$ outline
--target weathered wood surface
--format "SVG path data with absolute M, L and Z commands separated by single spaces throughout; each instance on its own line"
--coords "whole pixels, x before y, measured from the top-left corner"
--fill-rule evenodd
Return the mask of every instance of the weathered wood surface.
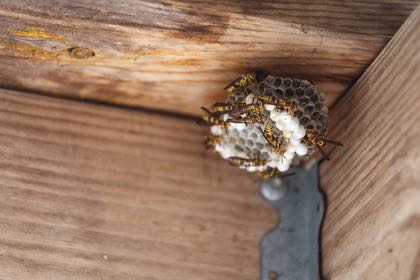
M 389 280 L 420 280 L 420 94 L 420 5 L 386 48 L 369 68 L 355 85 L 334 107 L 331 113 L 331 137 L 342 140 L 346 147 L 333 154 L 333 160 L 322 166 L 322 183 L 328 194 L 329 205 L 323 232 L 323 246 L 324 270 L 327 279 L 354 280 L 374 279 Z
M 12 1 L 0 0 L 0 86 L 37 92 L 78 97 L 115 103 L 154 108 L 195 115 L 199 113 L 199 105 L 207 105 L 223 95 L 222 90 L 223 86 L 238 75 L 255 67 L 263 68 L 277 75 L 309 79 L 313 81 L 325 92 L 330 103 L 351 84 L 366 68 L 396 31 L 416 5 L 419 0 L 401 1 L 288 1 L 206 1 L 180 0 L 150 1 L 125 0 L 121 1 L 78 0 L 72 1 L 59 0 L 54 2 L 35 0 Z M 83 50 L 69 49 L 75 47 L 88 48 Z
M 276 224 L 276 214 L 260 198 L 258 189 L 252 177 L 204 151 L 202 143 L 203 129 L 190 120 L 82 103 L 4 90 L 0 92 L 0 121 L 2 129 L 0 135 L 0 279 L 191 279 L 257 279 L 259 270 L 259 240 L 262 234 Z

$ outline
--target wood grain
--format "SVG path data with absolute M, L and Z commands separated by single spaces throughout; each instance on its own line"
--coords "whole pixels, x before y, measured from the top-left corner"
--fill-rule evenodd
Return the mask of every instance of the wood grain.
M 77 97 L 133 106 L 140 106 L 194 115 L 199 114 L 199 105 L 208 105 L 223 96 L 222 88 L 228 82 L 242 73 L 254 68 L 262 68 L 276 75 L 294 77 L 312 80 L 326 93 L 329 104 L 353 83 L 366 68 L 396 31 L 416 5 L 419 0 L 399 1 L 390 0 L 382 1 L 221 1 L 166 0 L 154 1 L 125 0 L 121 1 L 77 0 L 71 1 L 57 0 L 52 3 L 36 0 L 13 1 L 0 0 L 0 64 L 0 86 L 36 92 Z
M 230 166 L 218 158 L 204 151 L 202 141 L 204 130 L 191 120 L 57 99 L 5 90 L 0 90 L 0 168 L 0 279 L 231 279 L 257 279 L 259 271 L 259 240 L 264 232 L 275 226 L 276 214 L 260 197 L 258 187 L 248 174 Z
M 323 243 L 324 271 L 327 279 L 347 279 L 416 280 L 420 278 L 420 124 L 420 5 L 410 17 L 390 43 L 349 92 L 336 104 L 331 113 L 331 137 L 342 140 L 345 146 L 333 155 L 334 160 L 323 165 L 321 178 L 329 199 L 329 205 L 323 232 Z

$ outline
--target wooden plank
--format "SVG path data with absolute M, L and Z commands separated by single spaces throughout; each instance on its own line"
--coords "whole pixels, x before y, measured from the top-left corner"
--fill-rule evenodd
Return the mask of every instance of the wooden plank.
M 202 140 L 205 131 L 191 120 L 75 102 L 5 90 L 0 90 L 0 97 L 0 166 L 2 171 L 0 175 L 0 279 L 215 279 L 257 279 L 259 270 L 259 240 L 263 233 L 274 226 L 277 218 L 274 212 L 259 196 L 259 190 L 252 177 L 216 157 L 204 152 Z
M 0 0 L 0 28 L 5 31 L 0 33 L 0 86 L 44 93 L 70 96 L 121 104 L 167 110 L 193 115 L 199 114 L 199 105 L 207 105 L 223 95 L 222 88 L 229 81 L 252 68 L 259 67 L 278 75 L 309 79 L 315 82 L 326 93 L 329 104 L 349 86 L 362 73 L 404 21 L 419 0 L 399 1 L 392 0 L 380 1 L 267 1 L 214 1 L 172 0 L 150 1 L 127 0 L 119 1 L 79 0 L 71 1 L 57 0 L 52 4 L 37 0 L 12 1 Z
M 333 154 L 333 160 L 322 166 L 322 183 L 329 197 L 329 204 L 327 216 L 323 231 L 324 235 L 323 242 L 324 271 L 328 279 L 349 279 L 415 280 L 420 278 L 420 131 L 419 127 L 420 119 L 420 5 L 414 12 L 385 49 L 351 90 L 336 104 L 331 113 L 331 137 L 342 140 L 346 147 Z

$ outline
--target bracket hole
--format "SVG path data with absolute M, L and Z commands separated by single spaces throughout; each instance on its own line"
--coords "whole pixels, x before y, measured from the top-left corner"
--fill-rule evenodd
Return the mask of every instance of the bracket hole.
M 271 280 L 275 280 L 279 279 L 279 275 L 275 272 L 273 271 L 269 273 L 269 279 Z
M 273 202 L 278 201 L 285 196 L 287 192 L 287 188 L 283 183 L 280 178 L 276 178 L 271 181 L 270 182 L 266 181 L 263 182 L 261 188 L 261 192 L 264 198 L 269 201 Z

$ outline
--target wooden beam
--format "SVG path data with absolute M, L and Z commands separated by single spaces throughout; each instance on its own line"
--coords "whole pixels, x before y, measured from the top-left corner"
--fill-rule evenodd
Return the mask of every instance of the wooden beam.
M 409 280 L 420 279 L 420 130 L 419 126 L 420 120 L 420 5 L 414 12 L 385 49 L 354 86 L 334 107 L 331 113 L 331 136 L 342 141 L 346 147 L 333 154 L 334 159 L 322 166 L 322 183 L 328 195 L 329 205 L 323 232 L 323 245 L 324 271 L 327 279 L 354 279 Z
M 216 157 L 204 152 L 202 140 L 205 131 L 191 120 L 113 108 L 9 91 L 0 90 L 0 168 L 0 279 L 183 279 L 257 279 L 259 271 L 259 240 L 263 233 L 274 226 L 277 220 L 275 212 L 259 197 L 259 190 L 252 177 Z
M 0 86 L 36 92 L 77 97 L 114 103 L 168 110 L 193 115 L 199 114 L 199 105 L 208 105 L 223 96 L 222 87 L 238 75 L 258 66 L 277 75 L 313 80 L 326 95 L 329 104 L 353 83 L 371 62 L 404 21 L 419 0 L 399 1 L 308 1 L 212 1 L 208 3 L 190 0 L 140 1 L 136 0 L 112 1 L 69 1 L 60 0 L 50 4 L 35 0 L 16 1 L 0 0 L 0 71 Z

